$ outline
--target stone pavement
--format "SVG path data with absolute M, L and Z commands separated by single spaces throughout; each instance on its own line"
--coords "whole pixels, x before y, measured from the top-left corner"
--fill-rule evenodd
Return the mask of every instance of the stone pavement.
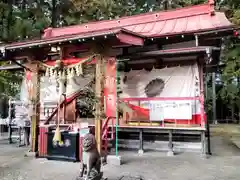
M 146 180 L 240 180 L 240 174 L 239 168 L 240 164 L 240 152 L 238 148 L 221 138 L 219 137 L 213 139 L 214 155 L 208 159 L 203 159 L 198 153 L 184 153 L 171 157 L 167 157 L 165 152 L 147 152 L 140 157 L 136 152 L 126 152 L 122 154 L 124 164 L 120 166 L 113 166 L 107 165 L 103 167 L 104 175 L 106 177 L 110 180 L 119 180 L 123 175 L 127 176 L 129 175 L 133 177 L 139 176 Z M 33 159 L 29 157 L 23 157 L 23 153 L 25 149 L 9 147 L 9 145 L 5 145 L 1 148 L 2 145 L 0 143 L 0 179 L 3 180 L 74 180 L 78 174 L 79 170 L 79 163 L 75 163 L 58 161 L 49 161 L 45 159 Z

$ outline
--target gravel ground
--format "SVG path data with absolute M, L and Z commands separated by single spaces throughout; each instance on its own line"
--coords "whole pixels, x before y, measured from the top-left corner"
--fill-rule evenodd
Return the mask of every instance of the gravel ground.
M 117 180 L 124 176 L 141 177 L 146 180 L 239 180 L 240 174 L 239 168 L 240 164 L 240 152 L 238 148 L 223 138 L 217 137 L 212 139 L 213 141 L 213 156 L 208 159 L 203 159 L 199 154 L 193 153 L 185 153 L 179 154 L 173 157 L 167 157 L 165 152 L 147 152 L 141 156 L 134 152 L 122 152 L 123 165 L 119 166 L 115 166 L 105 165 L 103 168 L 104 176 L 111 180 Z M 79 163 L 75 163 L 58 161 L 49 161 L 45 159 L 35 159 L 23 156 L 25 149 L 0 143 L 0 180 L 75 180 L 79 172 Z M 133 180 L 135 178 L 128 178 Z

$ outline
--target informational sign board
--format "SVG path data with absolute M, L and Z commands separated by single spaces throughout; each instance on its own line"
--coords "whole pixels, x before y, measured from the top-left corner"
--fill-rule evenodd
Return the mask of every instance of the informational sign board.
M 150 115 L 150 121 L 163 121 L 164 119 L 164 108 L 162 104 L 158 102 L 154 101 L 153 101 L 149 103 Z
M 188 120 L 192 119 L 192 109 L 191 102 L 189 101 L 178 101 L 180 102 L 174 101 L 170 102 L 158 101 L 151 101 L 149 102 L 150 116 L 150 120 L 153 121 L 162 121 L 167 119 L 172 120 L 176 119 L 177 120 Z

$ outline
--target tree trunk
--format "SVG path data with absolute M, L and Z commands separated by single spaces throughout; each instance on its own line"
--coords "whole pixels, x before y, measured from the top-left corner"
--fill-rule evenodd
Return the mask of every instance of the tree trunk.
M 56 11 L 56 0 L 52 0 L 52 20 L 51 24 L 53 28 L 57 26 L 57 22 Z
M 8 4 L 9 10 L 7 21 L 7 41 L 11 41 L 11 34 L 12 20 L 13 6 L 13 0 L 8 0 Z
M 238 122 L 240 125 L 240 108 L 238 111 Z
M 164 3 L 164 10 L 168 10 L 169 8 L 169 4 L 168 0 L 165 0 Z
M 231 107 L 231 116 L 232 122 L 236 123 L 234 116 L 235 110 L 234 105 L 233 104 Z
M 212 74 L 212 102 L 213 116 L 213 120 L 214 124 L 218 124 L 217 120 L 216 109 L 216 76 L 214 72 Z

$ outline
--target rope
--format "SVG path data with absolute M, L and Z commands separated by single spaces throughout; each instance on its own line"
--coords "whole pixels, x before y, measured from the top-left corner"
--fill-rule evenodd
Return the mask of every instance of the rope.
M 95 57 L 99 55 L 97 54 L 93 54 L 95 55 L 90 55 L 92 56 L 88 57 L 85 59 L 75 64 L 69 65 L 65 67 L 67 68 L 72 68 L 79 65 L 83 64 L 90 61 Z M 54 66 L 48 65 L 42 62 L 39 63 L 44 67 L 49 68 L 54 68 Z

